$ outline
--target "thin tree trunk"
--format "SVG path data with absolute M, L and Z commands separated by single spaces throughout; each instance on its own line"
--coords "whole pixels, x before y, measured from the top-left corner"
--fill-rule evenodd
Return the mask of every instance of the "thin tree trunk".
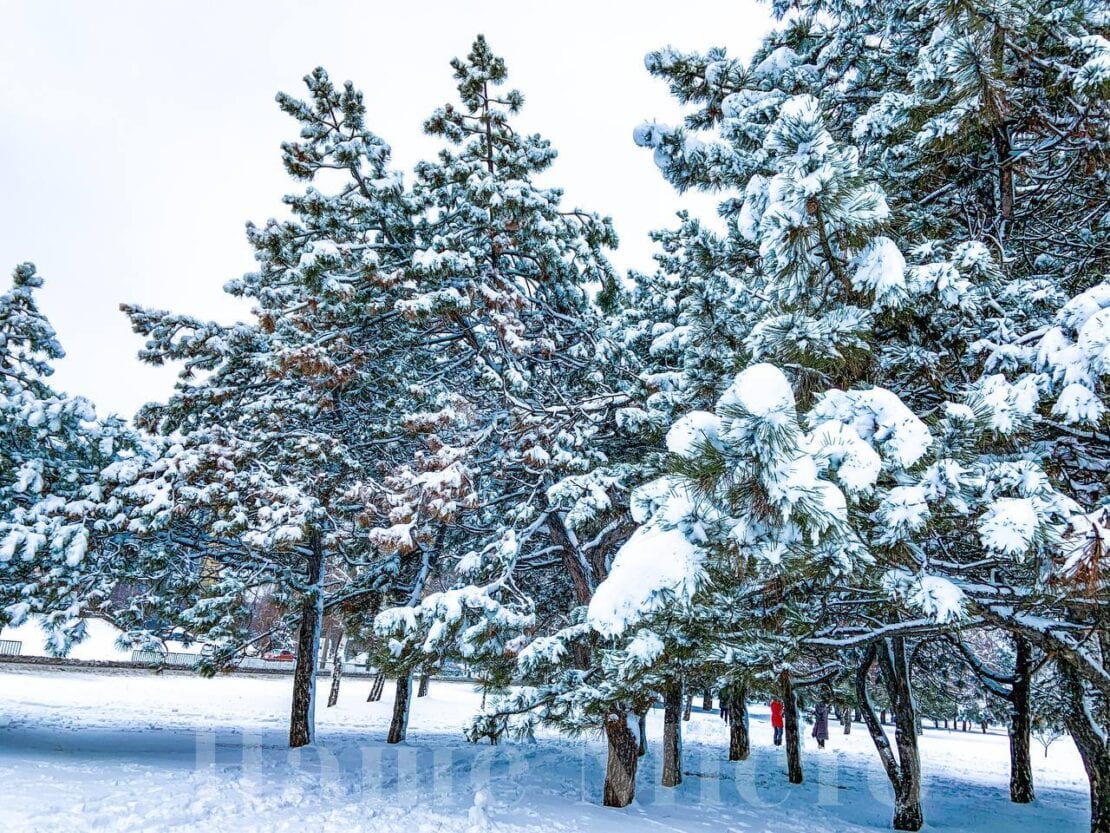
M 896 797 L 893 827 L 897 830 L 917 831 L 925 824 L 921 802 L 921 773 L 918 740 L 919 723 L 913 698 L 908 659 L 906 654 L 904 637 L 896 637 L 889 641 L 891 649 L 886 656 L 890 663 L 883 662 L 891 680 L 891 696 L 894 709 L 895 741 L 899 754 L 902 788 Z
M 306 580 L 311 590 L 305 593 L 301 603 L 297 652 L 294 673 L 289 739 L 290 748 L 296 748 L 312 743 L 316 734 L 314 721 L 317 654 L 322 623 L 324 603 L 322 581 L 324 573 L 324 560 L 319 536 L 315 534 L 311 537 L 312 555 L 307 559 Z
M 682 745 L 681 732 L 683 697 L 683 689 L 681 680 L 671 678 L 664 689 L 664 717 L 662 785 L 666 787 L 676 786 L 682 782 Z
M 703 694 L 703 703 L 702 707 L 704 711 L 711 712 L 713 708 L 713 695 L 711 690 L 706 690 Z
M 722 701 L 726 695 L 728 699 L 729 725 L 729 751 L 728 760 L 733 761 L 747 760 L 750 754 L 750 740 L 747 709 L 746 704 L 746 688 L 742 686 L 737 686 L 722 693 Z M 722 702 L 722 709 L 726 706 Z
M 426 697 L 429 691 L 430 675 L 425 673 L 420 675 L 418 688 L 417 697 Z
M 638 757 L 646 756 L 648 749 L 646 737 L 648 708 L 638 711 Z
M 385 675 L 383 672 L 378 672 L 375 676 L 366 702 L 376 702 L 380 700 L 384 689 Z
M 903 638 L 897 637 L 871 646 L 856 673 L 857 698 L 867 726 L 886 773 L 895 791 L 895 808 L 893 827 L 898 830 L 916 831 L 922 827 L 920 761 L 917 744 L 917 723 Z M 879 659 L 884 684 L 894 712 L 896 757 L 885 732 L 876 716 L 867 691 L 868 674 L 877 657 Z
M 336 706 L 339 694 L 343 663 L 340 654 L 340 647 L 342 643 L 342 632 L 336 641 L 332 657 L 332 662 L 333 666 L 332 670 L 331 685 L 327 703 L 327 707 L 331 707 Z
M 780 675 L 781 698 L 783 707 L 784 729 L 789 782 L 793 784 L 800 784 L 804 781 L 801 759 L 798 707 L 796 695 L 792 680 L 788 671 L 783 671 Z
M 624 708 L 618 708 L 608 715 L 604 726 L 608 747 L 607 766 L 603 794 L 603 805 L 610 807 L 626 807 L 634 800 L 636 772 L 638 763 L 638 742 L 628 723 L 628 711 Z
M 1030 644 L 1024 637 L 1015 636 L 1015 668 L 1010 697 L 1011 721 L 1009 737 L 1011 769 L 1010 782 L 1010 798 L 1014 803 L 1028 803 L 1034 801 L 1035 795 L 1031 762 L 1031 727 L 1030 698 L 1032 663 Z
M 686 695 L 685 703 L 682 715 L 682 721 L 689 721 L 691 718 L 693 696 L 692 692 Z
M 412 691 L 412 671 L 406 671 L 398 676 L 393 712 L 387 740 L 388 744 L 395 744 L 404 741 L 406 737 Z

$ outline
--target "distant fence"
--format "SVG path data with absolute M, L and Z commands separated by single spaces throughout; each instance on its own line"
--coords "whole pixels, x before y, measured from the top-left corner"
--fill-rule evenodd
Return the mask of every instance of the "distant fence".
M 19 656 L 21 652 L 22 641 L 10 640 L 0 640 L 0 656 Z
M 155 664 L 168 666 L 192 668 L 199 658 L 198 654 L 191 653 L 148 651 L 132 651 L 131 662 L 142 664 Z
M 156 665 L 187 668 L 194 668 L 201 654 L 178 652 L 143 651 L 134 650 L 131 655 L 131 662 L 144 665 Z M 267 660 L 256 657 L 243 657 L 233 662 L 234 667 L 240 670 L 287 671 L 292 673 L 296 662 Z M 365 665 L 343 662 L 343 670 L 344 674 L 365 675 L 375 673 L 366 669 Z M 332 662 L 320 662 L 317 667 L 317 672 L 330 674 L 332 670 Z M 17 654 L 19 643 L 14 643 L 17 647 Z

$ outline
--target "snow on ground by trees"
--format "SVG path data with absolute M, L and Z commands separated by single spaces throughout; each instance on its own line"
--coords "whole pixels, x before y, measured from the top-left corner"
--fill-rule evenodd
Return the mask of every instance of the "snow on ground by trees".
M 550 833 L 611 833 L 657 829 L 690 833 L 707 829 L 809 833 L 857 833 L 888 829 L 890 794 L 865 732 L 835 733 L 823 752 L 807 736 L 805 745 L 812 776 L 801 788 L 785 783 L 782 748 L 772 746 L 767 704 L 751 705 L 752 759 L 727 762 L 727 728 L 718 715 L 695 709 L 685 731 L 685 782 L 673 790 L 657 786 L 662 710 L 653 710 L 648 719 L 649 753 L 636 803 L 621 812 L 599 806 L 605 747 L 595 736 L 572 741 L 544 731 L 534 744 L 468 745 L 459 731 L 481 704 L 468 683 L 433 680 L 428 697 L 415 702 L 407 743 L 390 747 L 383 743 L 392 704 L 363 702 L 370 680 L 351 680 L 337 707 L 319 713 L 317 744 L 297 751 L 286 749 L 288 678 L 235 675 L 207 680 L 188 675 L 31 669 L 0 667 L 5 706 L 0 721 L 0 828 L 9 833 L 67 830 L 77 833 L 188 833 L 235 830 L 244 833 L 280 833 L 310 829 L 389 833 L 402 829 L 420 833 Z M 1068 833 L 1085 830 L 1085 779 L 1070 740 L 1051 745 L 1047 759 L 1038 751 L 1034 764 L 1040 790 L 1035 807 L 1012 805 L 1005 794 L 1007 743 L 997 728 L 987 735 L 927 729 L 921 745 L 928 772 L 925 787 L 934 829 Z

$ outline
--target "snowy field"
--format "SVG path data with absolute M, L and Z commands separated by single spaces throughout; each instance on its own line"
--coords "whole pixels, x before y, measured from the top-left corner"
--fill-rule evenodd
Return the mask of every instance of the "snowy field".
M 657 787 L 662 714 L 656 709 L 649 718 L 650 755 L 641 763 L 636 803 L 622 811 L 600 807 L 605 745 L 598 739 L 540 738 L 535 744 L 469 745 L 459 731 L 480 700 L 467 683 L 433 681 L 429 697 L 416 699 L 407 743 L 395 748 L 383 744 L 391 706 L 391 686 L 381 702 L 365 703 L 369 681 L 346 679 L 338 707 L 318 710 L 318 745 L 293 753 L 285 747 L 290 679 L 236 676 L 207 680 L 187 675 L 130 671 L 98 672 L 0 665 L 0 832 L 51 831 L 194 831 L 382 833 L 594 831 L 703 831 L 747 833 L 826 833 L 888 829 L 890 793 L 867 734 L 857 725 L 849 738 L 836 732 L 822 752 L 806 737 L 806 784 L 796 788 L 785 783 L 783 751 L 771 745 L 767 709 L 752 709 L 753 755 L 747 763 L 725 761 L 727 732 L 718 715 L 695 712 L 686 729 L 685 781 L 677 790 Z M 1052 746 L 1047 760 L 1036 753 L 1037 804 L 1021 807 L 1007 801 L 1008 755 L 1005 735 L 928 731 L 923 741 L 927 829 L 961 831 L 1084 831 L 1087 826 L 1086 784 L 1076 751 L 1067 738 Z

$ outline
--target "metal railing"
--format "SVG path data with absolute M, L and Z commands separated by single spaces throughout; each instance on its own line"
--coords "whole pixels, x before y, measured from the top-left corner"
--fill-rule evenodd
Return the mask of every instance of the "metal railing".
M 0 655 L 7 656 L 20 656 L 22 644 L 21 641 L 11 640 L 0 640 Z
M 193 668 L 199 658 L 199 654 L 175 652 L 145 651 L 132 651 L 131 662 L 145 664 L 155 664 L 168 666 Z

